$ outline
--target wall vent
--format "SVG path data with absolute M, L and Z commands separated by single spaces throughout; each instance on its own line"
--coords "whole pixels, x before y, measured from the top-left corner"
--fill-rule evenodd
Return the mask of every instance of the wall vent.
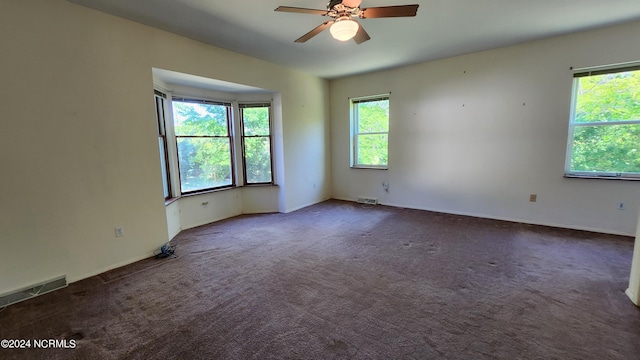
M 63 276 L 29 286 L 25 288 L 0 295 L 0 307 L 4 307 L 10 305 L 59 289 L 67 286 L 66 276 Z
M 357 202 L 359 203 L 366 204 L 377 205 L 378 203 L 378 199 L 374 198 L 360 197 L 358 197 Z

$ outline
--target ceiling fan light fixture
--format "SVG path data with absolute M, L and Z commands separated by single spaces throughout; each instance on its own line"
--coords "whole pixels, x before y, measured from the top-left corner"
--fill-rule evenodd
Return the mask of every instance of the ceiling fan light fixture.
M 356 34 L 359 28 L 359 24 L 355 21 L 348 19 L 340 20 L 331 25 L 330 30 L 331 35 L 337 40 L 342 41 L 346 41 L 352 39 Z

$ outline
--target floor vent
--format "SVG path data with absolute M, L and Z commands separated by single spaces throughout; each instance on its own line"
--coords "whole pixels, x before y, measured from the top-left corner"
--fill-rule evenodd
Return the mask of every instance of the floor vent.
M 358 203 L 366 204 L 377 205 L 378 203 L 378 199 L 374 198 L 359 197 L 357 200 Z
M 66 276 L 62 276 L 44 282 L 32 285 L 28 287 L 5 294 L 0 295 L 0 307 L 3 307 L 47 293 L 67 286 Z

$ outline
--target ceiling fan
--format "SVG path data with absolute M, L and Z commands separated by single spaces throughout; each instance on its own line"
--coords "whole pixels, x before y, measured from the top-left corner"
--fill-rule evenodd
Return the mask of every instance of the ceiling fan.
M 407 17 L 416 16 L 419 4 L 365 8 L 360 9 L 361 0 L 330 0 L 327 6 L 327 10 L 312 9 L 284 6 L 280 6 L 274 10 L 276 11 L 309 14 L 331 17 L 332 19 L 323 23 L 294 41 L 297 43 L 304 43 L 329 27 L 331 35 L 336 39 L 342 41 L 346 41 L 353 38 L 357 44 L 367 41 L 371 38 L 364 29 L 354 18 L 366 19 L 373 18 L 398 17 Z

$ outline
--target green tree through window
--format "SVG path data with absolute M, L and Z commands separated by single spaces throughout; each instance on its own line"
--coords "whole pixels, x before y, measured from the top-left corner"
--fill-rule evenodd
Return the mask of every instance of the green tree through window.
M 353 149 L 352 166 L 359 167 L 387 168 L 388 164 L 389 110 L 389 96 L 379 96 L 372 98 L 352 99 L 352 141 Z
M 186 193 L 234 185 L 233 184 L 232 159 L 232 148 L 229 122 L 230 104 L 173 99 L 174 124 L 178 154 L 178 162 L 180 170 L 180 178 L 181 192 Z
M 270 104 L 240 104 L 241 117 L 242 123 L 242 132 L 244 164 L 245 184 L 259 184 L 272 183 L 271 143 L 270 130 Z
M 574 101 L 570 129 L 568 164 L 566 172 L 570 174 L 591 174 L 626 176 L 640 174 L 640 69 L 622 69 L 587 73 L 577 73 L 574 82 Z

